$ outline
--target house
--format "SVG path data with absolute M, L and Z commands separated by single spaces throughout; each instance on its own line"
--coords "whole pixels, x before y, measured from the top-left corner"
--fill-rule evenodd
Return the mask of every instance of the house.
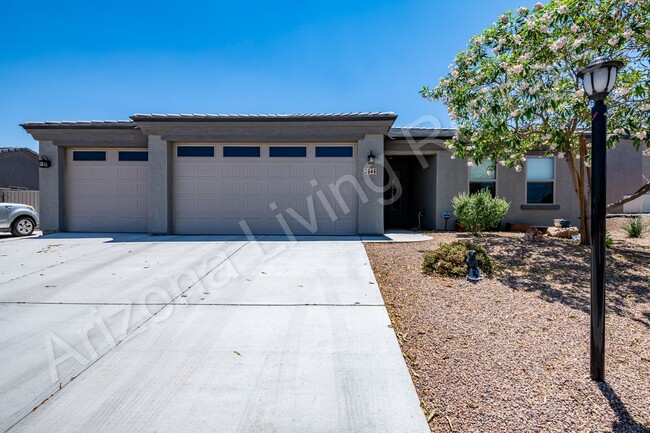
M 468 167 L 465 161 L 454 159 L 443 144 L 456 133 L 453 129 L 417 128 L 394 128 L 396 114 L 388 112 L 368 113 L 274 115 L 136 114 L 126 121 L 42 122 L 21 125 L 39 142 L 40 153 L 51 160 L 51 167 L 41 169 L 41 225 L 44 231 L 121 232 L 146 232 L 154 234 L 261 234 L 328 235 L 381 234 L 388 228 L 445 228 L 444 211 L 452 211 L 451 200 L 459 191 L 489 188 L 512 203 L 504 222 L 549 225 L 557 217 L 577 222 L 578 208 L 568 169 L 565 162 L 531 154 L 521 172 L 500 167 L 492 174 L 484 166 Z M 616 160 L 623 167 L 640 155 L 631 153 Z
M 21 147 L 0 147 L 0 188 L 15 188 L 33 190 L 39 190 L 39 185 L 38 156 L 32 149 Z

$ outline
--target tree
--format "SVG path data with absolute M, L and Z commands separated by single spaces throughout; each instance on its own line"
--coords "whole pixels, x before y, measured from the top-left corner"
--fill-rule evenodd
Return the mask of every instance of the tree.
M 624 62 L 615 90 L 608 99 L 608 148 L 613 147 L 620 139 L 629 138 L 644 156 L 650 156 L 648 145 L 648 128 L 650 113 L 650 2 L 646 0 L 552 0 L 549 4 L 536 3 L 532 11 L 524 7 L 507 12 L 481 34 L 471 38 L 467 49 L 457 55 L 448 75 L 435 88 L 423 87 L 420 95 L 431 100 L 440 100 L 446 103 L 450 117 L 457 124 L 458 134 L 446 145 L 457 157 L 470 159 L 468 164 L 481 162 L 488 159 L 499 165 L 521 171 L 527 154 L 536 151 L 565 160 L 571 173 L 580 208 L 582 243 L 588 243 L 588 188 L 590 176 L 590 145 L 588 137 L 591 116 L 588 99 L 576 72 L 601 54 Z

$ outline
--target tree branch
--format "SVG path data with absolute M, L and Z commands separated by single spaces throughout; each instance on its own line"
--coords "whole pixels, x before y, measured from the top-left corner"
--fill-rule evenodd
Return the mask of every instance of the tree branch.
M 606 208 L 608 211 L 612 209 L 634 200 L 644 195 L 650 191 L 650 181 L 640 188 L 633 194 L 629 197 L 620 200 L 610 204 L 608 204 Z

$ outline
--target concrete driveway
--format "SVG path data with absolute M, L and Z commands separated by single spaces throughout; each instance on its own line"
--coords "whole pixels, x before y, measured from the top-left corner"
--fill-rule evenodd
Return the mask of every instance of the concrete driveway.
M 39 432 L 153 431 L 286 432 L 429 432 L 360 238 L 304 238 L 296 242 L 266 236 L 251 240 L 236 237 L 61 234 L 36 238 L 0 239 L 0 430 Z

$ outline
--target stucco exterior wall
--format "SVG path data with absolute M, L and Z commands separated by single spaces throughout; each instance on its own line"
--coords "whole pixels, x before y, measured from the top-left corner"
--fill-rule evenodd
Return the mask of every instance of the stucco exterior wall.
M 162 140 L 160 136 L 148 136 L 149 163 L 149 188 L 148 221 L 149 233 L 156 234 L 168 234 L 172 232 L 172 190 L 172 146 L 170 142 Z
M 39 141 L 39 154 L 47 157 L 51 162 L 51 167 L 46 169 L 39 169 L 39 175 L 40 189 L 39 200 L 40 214 L 39 212 L 41 230 L 46 233 L 65 231 L 65 183 L 66 161 L 65 148 L 54 145 L 52 141 Z
M 447 228 L 449 230 L 453 229 L 455 218 L 453 215 L 452 198 L 461 191 L 467 191 L 468 183 L 468 171 L 466 161 L 457 159 L 451 159 L 452 154 L 446 151 L 442 151 L 436 155 L 436 229 L 441 230 L 445 228 L 445 221 L 442 214 L 446 211 L 452 212 L 452 217 L 449 222 Z
M 358 141 L 357 156 L 357 178 L 367 199 L 358 194 L 358 216 L 357 225 L 359 234 L 366 234 L 371 235 L 383 234 L 384 230 L 384 213 L 383 209 L 384 195 L 383 189 L 384 179 L 383 161 L 384 159 L 384 134 L 368 134 L 362 139 Z M 372 152 L 375 156 L 377 172 L 374 176 L 363 175 L 364 168 L 368 166 L 368 155 Z
M 610 149 L 607 153 L 607 202 L 610 203 L 617 201 L 633 193 L 639 188 L 650 180 L 650 158 L 643 157 L 640 150 L 635 149 L 632 142 L 628 140 L 623 140 L 617 144 L 616 148 Z M 619 213 L 623 211 L 623 206 L 608 211 L 611 213 Z
M 24 151 L 15 151 L 13 152 L 4 152 L 0 153 L 0 186 L 5 188 L 14 187 L 26 188 L 29 190 L 39 190 L 39 175 L 38 160 L 34 155 Z
M 579 222 L 579 209 L 568 166 L 564 160 L 555 160 L 555 201 L 554 206 L 539 205 L 531 209 L 526 204 L 526 168 L 520 172 L 499 166 L 497 170 L 497 195 L 510 202 L 510 209 L 504 218 L 503 223 L 549 226 L 553 224 L 553 219 L 558 218 L 569 219 L 576 226 Z M 449 211 L 453 213 L 452 198 L 461 191 L 469 191 L 467 160 L 451 159 L 450 152 L 439 152 L 436 158 L 437 162 L 436 209 L 436 229 L 444 229 L 444 219 L 441 214 L 445 211 Z M 453 215 L 447 228 L 452 230 L 455 219 Z
M 535 205 L 531 208 L 526 207 L 526 163 L 523 164 L 524 168 L 519 174 L 515 169 L 509 169 L 502 167 L 497 167 L 497 195 L 506 198 L 510 203 L 510 209 L 504 218 L 503 223 L 536 225 L 541 226 L 553 226 L 553 219 L 560 218 L 569 219 L 574 226 L 579 225 L 579 206 L 568 165 L 564 159 L 555 159 L 554 206 L 540 205 Z

